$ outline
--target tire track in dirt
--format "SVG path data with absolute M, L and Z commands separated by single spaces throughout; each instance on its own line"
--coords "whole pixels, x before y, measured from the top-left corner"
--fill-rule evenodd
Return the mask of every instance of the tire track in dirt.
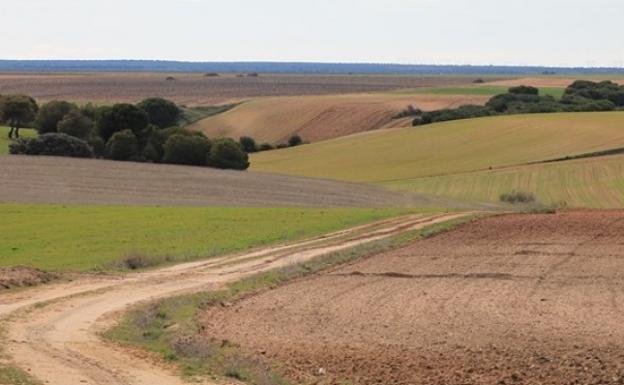
M 463 216 L 468 214 L 445 214 L 441 215 L 416 215 L 383 221 L 373 225 L 364 226 L 293 244 L 268 248 L 234 256 L 223 257 L 207 261 L 190 263 L 125 277 L 84 278 L 68 284 L 61 284 L 0 296 L 0 317 L 6 324 L 8 339 L 4 345 L 12 364 L 27 371 L 49 385 L 183 385 L 184 381 L 171 370 L 129 354 L 121 348 L 102 341 L 98 334 L 110 327 L 124 310 L 139 303 L 179 294 L 219 288 L 228 283 L 256 273 L 297 263 L 328 254 Z

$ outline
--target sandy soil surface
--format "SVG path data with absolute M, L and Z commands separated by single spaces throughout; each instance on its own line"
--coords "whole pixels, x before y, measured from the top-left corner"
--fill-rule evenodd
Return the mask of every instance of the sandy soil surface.
M 55 279 L 55 275 L 50 273 L 28 267 L 19 267 L 0 268 L 0 291 L 3 289 L 8 289 L 22 287 L 34 286 L 50 282 Z
M 398 123 L 391 118 L 410 104 L 425 111 L 456 107 L 467 104 L 484 104 L 490 97 L 469 95 L 413 95 L 391 94 L 353 94 L 351 95 L 301 96 L 262 98 L 247 102 L 225 113 L 204 119 L 192 125 L 192 128 L 203 131 L 209 136 L 238 138 L 242 136 L 253 136 L 258 142 L 285 143 L 294 134 L 300 135 L 305 141 L 314 142 L 335 138 L 356 133 L 384 128 Z M 402 126 L 411 126 L 411 120 L 401 119 Z
M 388 220 L 326 235 L 322 237 L 289 245 L 277 246 L 238 255 L 191 263 L 125 277 L 88 277 L 65 284 L 52 285 L 0 296 L 0 318 L 6 331 L 6 340 L 1 343 L 3 354 L 10 356 L 8 363 L 25 370 L 46 384 L 59 385 L 181 385 L 185 383 L 175 373 L 152 362 L 130 354 L 119 347 L 102 342 L 97 334 L 104 330 L 129 306 L 140 302 L 178 294 L 216 288 L 225 284 L 259 272 L 286 266 L 397 234 L 461 216 L 463 214 L 441 214 L 426 216 L 418 215 Z
M 345 384 L 624 384 L 624 296 L 624 211 L 574 211 L 550 215 L 509 215 L 489 218 L 399 250 L 380 255 L 244 300 L 227 309 L 212 309 L 204 315 L 205 338 L 227 339 L 274 363 L 279 363 L 296 383 Z
M 168 98 L 182 104 L 193 105 L 207 105 L 263 96 L 317 95 L 385 91 L 411 88 L 462 85 L 471 84 L 475 77 L 449 76 L 420 76 L 300 75 L 261 75 L 257 78 L 239 78 L 232 74 L 225 74 L 219 77 L 205 77 L 202 73 L 188 74 L 144 73 L 89 73 L 73 74 L 53 73 L 33 74 L 5 73 L 0 75 L 0 94 L 28 94 L 41 101 L 60 99 L 82 102 L 108 103 L 113 102 L 136 102 L 146 97 L 159 96 Z M 166 80 L 168 76 L 173 76 L 175 80 Z
M 25 203 L 76 204 L 178 205 L 185 206 L 257 206 L 282 207 L 286 206 L 309 207 L 400 207 L 445 204 L 415 195 L 391 192 L 378 187 L 352 183 L 292 177 L 249 172 L 225 171 L 208 168 L 78 159 L 54 157 L 0 156 L 0 202 Z

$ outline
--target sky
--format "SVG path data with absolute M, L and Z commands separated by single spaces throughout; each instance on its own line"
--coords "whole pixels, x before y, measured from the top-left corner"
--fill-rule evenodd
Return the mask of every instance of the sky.
M 424 64 L 472 64 L 624 67 L 624 36 L 621 29 L 624 6 L 623 0 L 249 0 L 0 0 L 3 30 L 0 40 L 0 59 L 148 59 L 194 61 L 269 61 L 346 62 Z

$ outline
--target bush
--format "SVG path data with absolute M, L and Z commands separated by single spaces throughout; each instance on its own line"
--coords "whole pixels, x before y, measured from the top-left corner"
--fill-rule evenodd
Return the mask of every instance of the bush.
M 523 95 L 539 95 L 539 89 L 531 86 L 526 86 L 520 85 L 522 86 L 513 87 L 509 88 L 509 92 L 510 94 Z
M 73 109 L 57 124 L 58 132 L 62 133 L 82 139 L 88 139 L 92 134 L 93 128 L 93 124 L 92 120 L 86 117 L 77 109 Z
M 513 204 L 526 203 L 530 203 L 535 202 L 536 199 L 532 193 L 523 192 L 514 190 L 510 193 L 505 193 L 500 195 L 500 201 L 503 202 Z
M 219 139 L 213 143 L 208 161 L 208 166 L 224 169 L 246 170 L 249 166 L 248 156 L 239 144 L 231 139 Z
M 39 134 L 52 133 L 58 132 L 58 123 L 70 112 L 77 109 L 77 106 L 71 103 L 64 101 L 52 101 L 41 106 L 35 119 L 35 127 L 39 133 Z
M 211 150 L 211 143 L 209 139 L 202 135 L 192 135 L 174 134 L 167 139 L 164 145 L 164 153 L 163 162 L 165 163 L 186 165 L 205 166 Z
M 258 149 L 255 141 L 252 137 L 242 136 L 244 137 L 240 137 L 239 142 L 245 152 L 249 153 L 253 153 L 258 151 Z
M 112 107 L 104 108 L 99 111 L 96 125 L 100 136 L 107 142 L 116 133 L 125 130 L 130 130 L 134 133 L 135 137 L 140 137 L 149 124 L 147 113 L 141 109 L 131 104 L 117 104 Z
M 124 130 L 115 133 L 109 140 L 106 145 L 105 156 L 108 159 L 123 161 L 138 159 L 138 142 L 134 133 L 130 130 Z
M 154 125 L 161 129 L 173 126 L 177 123 L 183 113 L 174 102 L 161 98 L 148 98 L 139 103 L 138 107 L 145 111 L 148 117 L 149 123 Z
M 289 139 L 288 144 L 291 147 L 293 147 L 301 145 L 303 142 L 302 138 L 296 134 Z
M 92 149 L 94 153 L 95 157 L 100 158 L 104 156 L 106 148 L 106 144 L 102 138 L 98 136 L 94 135 L 90 136 L 86 141 Z
M 94 157 L 93 149 L 85 141 L 65 134 L 53 133 L 48 133 L 35 138 L 23 139 L 19 139 L 8 147 L 11 154 L 34 155 L 61 156 L 83 158 L 90 158 Z
M 274 149 L 274 146 L 272 144 L 268 143 L 263 143 L 258 147 L 258 151 L 269 151 Z
M 420 116 L 424 113 L 421 109 L 417 108 L 412 105 L 408 105 L 405 109 L 396 114 L 391 118 L 396 119 L 398 119 L 411 116 Z

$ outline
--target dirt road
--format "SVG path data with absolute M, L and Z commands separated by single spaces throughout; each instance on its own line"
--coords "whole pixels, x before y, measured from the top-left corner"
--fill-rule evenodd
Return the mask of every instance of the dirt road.
M 571 211 L 556 214 L 512 215 L 490 217 L 427 240 L 416 242 L 403 248 L 364 259 L 241 301 L 228 308 L 210 308 L 202 318 L 205 338 L 230 341 L 248 350 L 249 354 L 265 358 L 284 370 L 293 383 L 377 385 L 541 384 L 558 385 L 581 384 L 624 384 L 624 250 L 624 211 Z
M 59 284 L 0 296 L 0 317 L 7 332 L 7 341 L 1 342 L 5 352 L 10 358 L 8 364 L 22 368 L 49 385 L 180 385 L 185 383 L 170 370 L 128 354 L 120 348 L 102 341 L 98 336 L 128 307 L 137 303 L 188 292 L 211 289 L 259 272 L 301 262 L 323 255 L 458 217 L 467 214 L 441 214 L 437 215 L 416 215 L 388 220 L 343 231 L 294 244 L 263 249 L 243 254 L 174 266 L 156 271 L 121 277 L 82 278 L 70 283 Z

